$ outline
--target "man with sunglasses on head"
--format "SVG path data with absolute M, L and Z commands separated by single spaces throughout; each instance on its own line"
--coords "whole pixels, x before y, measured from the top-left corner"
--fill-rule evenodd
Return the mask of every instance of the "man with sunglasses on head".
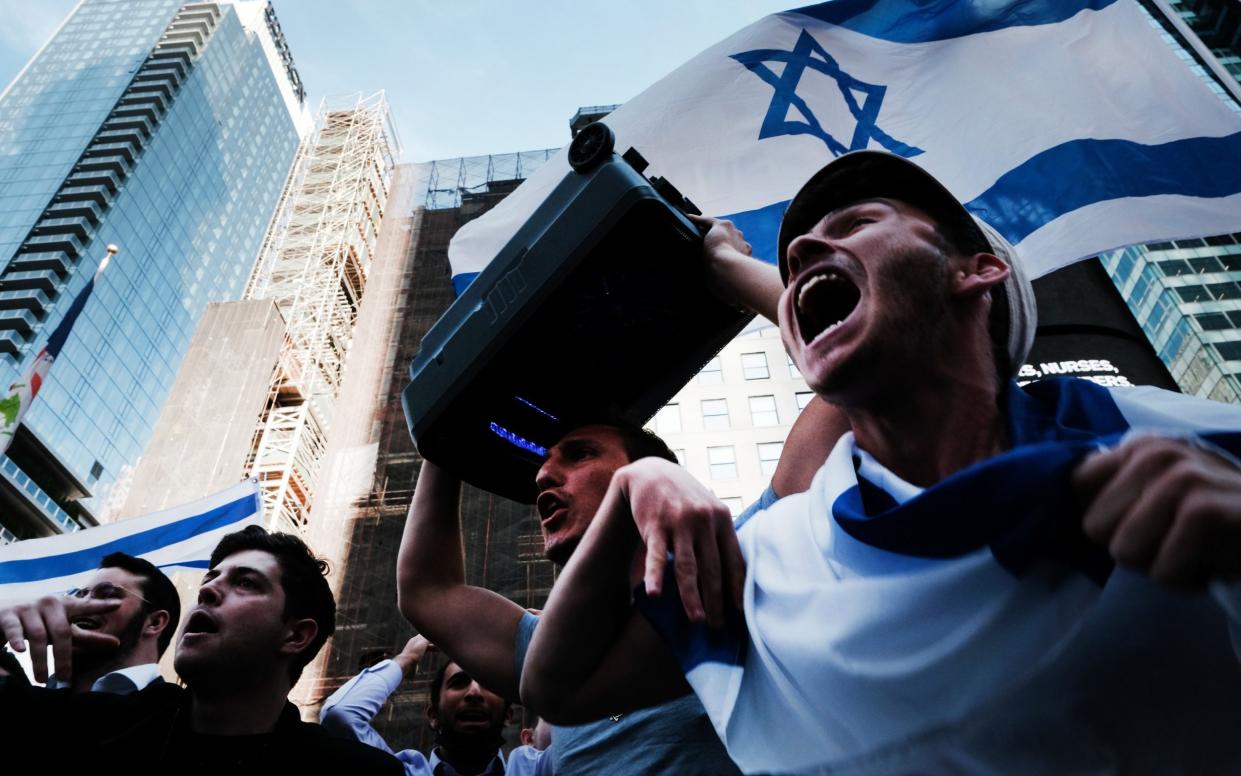
M 77 692 L 93 691 L 127 694 L 162 681 L 157 663 L 169 644 L 180 617 L 180 603 L 174 584 L 155 566 L 144 559 L 117 552 L 106 555 L 85 585 L 64 596 L 48 596 L 0 607 L 0 626 L 10 647 L 20 652 L 24 647 L 23 636 L 31 643 L 31 660 L 37 680 L 48 682 L 48 687 L 68 687 Z M 46 663 L 47 644 L 54 644 L 55 676 L 49 678 Z

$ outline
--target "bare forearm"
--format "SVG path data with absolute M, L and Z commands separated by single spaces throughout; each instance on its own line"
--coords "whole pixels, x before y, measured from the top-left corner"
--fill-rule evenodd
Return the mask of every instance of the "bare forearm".
M 424 460 L 398 556 L 398 602 L 400 610 L 413 626 L 489 689 L 510 699 L 517 696 L 515 661 L 515 640 L 522 609 L 517 604 L 487 589 L 466 584 L 459 514 L 460 481 Z
M 779 299 L 784 290 L 778 270 L 775 266 L 733 250 L 719 253 L 713 260 L 714 271 L 713 284 L 716 293 L 727 301 L 744 306 L 773 323 L 777 323 L 777 311 Z
M 555 720 L 559 711 L 574 703 L 575 691 L 585 685 L 600 667 L 617 634 L 627 621 L 631 610 L 630 571 L 639 540 L 623 490 L 620 473 L 614 479 L 595 519 L 560 577 L 544 610 L 527 655 L 522 675 L 521 692 L 523 701 L 543 715 Z
M 432 604 L 436 593 L 452 586 L 465 584 L 464 557 L 460 532 L 459 507 L 461 482 L 428 461 L 423 461 L 398 555 L 398 600 L 401 611 L 421 631 L 425 628 L 416 621 L 421 609 Z
M 703 253 L 707 266 L 707 282 L 713 294 L 731 304 L 743 306 L 762 316 L 772 323 L 777 323 L 778 301 L 784 290 L 777 267 L 752 257 L 752 247 L 739 229 L 729 221 L 690 216 L 696 224 L 709 230 L 704 234 Z
M 808 490 L 813 478 L 839 440 L 850 428 L 848 419 L 840 409 L 816 395 L 800 413 L 787 437 L 771 485 L 777 496 L 782 497 Z

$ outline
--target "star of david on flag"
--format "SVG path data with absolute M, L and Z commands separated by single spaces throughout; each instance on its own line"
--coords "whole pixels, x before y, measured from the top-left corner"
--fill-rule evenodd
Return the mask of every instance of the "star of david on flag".
M 774 262 L 777 229 L 787 202 L 808 177 L 837 155 L 860 148 L 883 149 L 911 158 L 942 181 L 962 202 L 1016 245 L 1031 275 L 1036 277 L 1077 260 L 1130 244 L 1241 231 L 1241 109 L 1226 103 L 1182 62 L 1133 0 L 835 0 L 766 17 L 701 53 L 608 116 L 620 152 L 632 145 L 651 163 L 649 174 L 666 177 L 708 214 L 735 220 L 760 258 Z M 493 210 L 461 228 L 450 245 L 449 258 L 458 291 L 499 252 L 570 168 L 563 150 Z
M 759 140 L 784 134 L 809 134 L 822 140 L 834 156 L 868 148 L 872 139 L 884 149 L 908 158 L 920 154 L 922 150 L 897 141 L 879 129 L 876 123 L 886 88 L 880 85 L 865 83 L 843 72 L 835 59 L 804 29 L 792 51 L 758 49 L 731 56 L 774 89 L 774 94 L 760 130 Z M 823 74 L 835 81 L 855 123 L 854 131 L 848 147 L 825 131 L 817 117 L 797 89 L 807 68 Z M 777 75 L 768 63 L 783 64 L 782 72 Z M 803 117 L 799 121 L 788 117 L 793 108 Z

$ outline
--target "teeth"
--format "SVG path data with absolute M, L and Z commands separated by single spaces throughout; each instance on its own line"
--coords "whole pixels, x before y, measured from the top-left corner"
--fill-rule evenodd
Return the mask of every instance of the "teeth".
M 800 290 L 798 296 L 797 303 L 799 310 L 804 311 L 804 304 L 809 290 L 821 283 L 838 278 L 839 274 L 829 271 L 824 274 L 815 276 L 805 283 Z
M 797 320 L 803 339 L 807 343 L 831 332 L 850 316 L 860 300 L 860 291 L 848 277 L 834 269 L 826 267 L 806 279 L 798 290 L 795 307 Z

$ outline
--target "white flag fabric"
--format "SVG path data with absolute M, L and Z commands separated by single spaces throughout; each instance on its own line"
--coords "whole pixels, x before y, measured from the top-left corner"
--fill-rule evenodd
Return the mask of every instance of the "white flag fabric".
M 608 116 L 620 152 L 632 146 L 706 213 L 736 221 L 760 257 L 774 263 L 778 222 L 792 194 L 822 165 L 849 150 L 884 149 L 906 156 L 936 176 L 969 208 L 1016 244 L 1033 277 L 1107 250 L 1131 244 L 1241 230 L 1241 113 L 1232 110 L 1177 58 L 1133 0 L 838 0 L 766 17 L 698 55 Z M 450 245 L 449 258 L 458 292 L 491 260 L 569 169 L 564 149 L 493 210 L 461 228 Z
M 212 550 L 223 536 L 251 525 L 262 525 L 258 483 L 251 478 L 226 490 L 185 505 L 68 534 L 21 541 L 0 547 L 0 600 L 17 600 L 58 593 L 81 586 L 107 554 L 117 551 L 144 558 L 168 573 L 180 570 L 205 570 Z

